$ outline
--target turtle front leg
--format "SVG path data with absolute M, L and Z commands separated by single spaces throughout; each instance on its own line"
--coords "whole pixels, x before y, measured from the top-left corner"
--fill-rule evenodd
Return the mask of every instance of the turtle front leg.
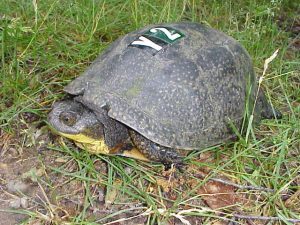
M 165 147 L 151 141 L 146 138 L 138 133 L 132 130 L 130 130 L 130 136 L 133 143 L 139 150 L 141 152 L 151 161 L 161 162 L 162 163 L 167 166 L 171 166 L 169 165 L 174 164 L 177 166 L 181 166 L 183 163 L 183 157 L 181 156 L 180 155 L 176 149 Z

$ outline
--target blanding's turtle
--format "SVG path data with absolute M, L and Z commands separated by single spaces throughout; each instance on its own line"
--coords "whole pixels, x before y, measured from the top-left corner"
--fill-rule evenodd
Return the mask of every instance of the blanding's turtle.
M 258 121 L 262 118 L 268 118 L 281 117 L 281 113 L 271 107 L 262 91 L 258 89 L 252 63 L 248 53 L 237 41 L 221 32 L 203 25 L 194 23 L 171 23 L 151 26 L 132 32 L 116 40 L 103 54 L 99 56 L 83 74 L 66 86 L 64 90 L 69 95 L 68 99 L 55 103 L 49 115 L 49 124 L 61 135 L 74 140 L 77 145 L 94 153 L 101 153 L 111 155 L 121 155 L 139 159 L 167 163 L 180 163 L 187 150 L 200 150 L 207 147 L 228 141 L 235 136 L 232 127 L 240 128 L 245 115 L 245 105 L 254 106 L 254 118 Z

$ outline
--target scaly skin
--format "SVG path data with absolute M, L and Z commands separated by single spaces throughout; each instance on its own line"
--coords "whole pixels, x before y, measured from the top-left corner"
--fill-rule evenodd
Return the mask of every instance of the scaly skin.
M 161 162 L 168 165 L 173 164 L 179 165 L 183 164 L 183 157 L 179 154 L 178 150 L 172 148 L 168 148 L 155 143 L 144 137 L 136 132 L 132 130 L 130 130 L 130 136 L 134 144 L 139 150 L 141 152 L 151 161 Z

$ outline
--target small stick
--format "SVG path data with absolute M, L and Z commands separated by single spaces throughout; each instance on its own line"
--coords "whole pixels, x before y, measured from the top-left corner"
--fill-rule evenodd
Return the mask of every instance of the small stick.
M 275 190 L 273 189 L 263 187 L 248 185 L 241 185 L 234 183 L 230 181 L 224 180 L 220 178 L 210 178 L 207 180 L 210 180 L 222 183 L 228 185 L 236 187 L 240 189 L 249 190 L 257 190 L 269 192 L 275 192 Z M 196 177 L 204 178 L 206 177 L 200 174 L 197 174 Z
M 248 185 L 241 185 L 234 183 L 230 181 L 228 181 L 218 178 L 208 178 L 211 180 L 222 183 L 228 185 L 236 187 L 240 189 L 253 190 L 257 190 L 269 192 L 275 192 L 275 190 L 273 189 L 263 187 Z
M 197 212 L 201 213 L 206 212 L 213 212 L 213 213 L 221 215 L 222 216 L 217 218 L 219 218 L 233 223 L 235 222 L 235 219 L 244 219 L 249 221 L 250 223 L 250 220 L 255 220 L 274 221 L 281 221 L 283 220 L 279 217 L 258 216 L 250 215 L 237 214 L 233 213 L 234 214 L 225 213 L 214 210 L 211 209 L 206 207 L 202 207 L 201 209 L 197 208 L 194 208 L 186 210 L 182 210 L 177 213 L 177 215 L 187 215 L 188 213 Z M 285 218 L 285 222 L 286 221 L 293 223 L 299 223 L 300 221 L 300 219 L 297 219 Z
M 239 219 L 256 220 L 261 220 L 272 221 L 283 220 L 279 217 L 275 217 L 261 216 L 244 215 L 238 214 L 237 214 L 233 214 L 233 217 L 239 218 Z M 300 219 L 296 219 L 286 218 L 285 220 L 292 223 L 296 223 L 300 222 Z

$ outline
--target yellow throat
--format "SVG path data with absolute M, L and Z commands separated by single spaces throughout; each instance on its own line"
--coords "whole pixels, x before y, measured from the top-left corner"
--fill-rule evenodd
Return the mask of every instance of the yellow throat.
M 59 132 L 59 134 L 70 139 L 74 140 L 76 145 L 80 148 L 89 151 L 90 153 L 97 154 L 109 154 L 109 148 L 105 143 L 104 139 L 97 140 L 90 137 L 86 136 L 82 134 L 67 134 Z
M 97 140 L 82 134 L 67 134 L 59 132 L 58 132 L 60 135 L 73 140 L 78 147 L 89 152 L 93 154 L 117 155 L 133 158 L 144 161 L 149 161 L 149 159 L 144 156 L 138 149 L 134 148 L 130 149 L 131 150 L 120 151 L 120 149 L 111 149 L 105 144 L 105 140 L 103 139 Z

